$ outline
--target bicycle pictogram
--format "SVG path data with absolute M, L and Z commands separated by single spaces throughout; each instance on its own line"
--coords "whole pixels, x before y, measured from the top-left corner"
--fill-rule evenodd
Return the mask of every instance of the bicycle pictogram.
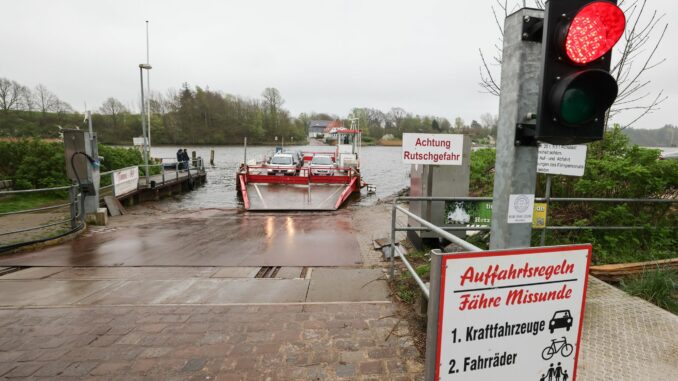
M 567 343 L 566 338 L 562 336 L 562 340 L 554 339 L 551 340 L 551 344 L 542 351 L 542 357 L 544 360 L 548 360 L 552 358 L 556 353 L 560 352 L 563 357 L 569 357 L 573 352 L 573 345 Z

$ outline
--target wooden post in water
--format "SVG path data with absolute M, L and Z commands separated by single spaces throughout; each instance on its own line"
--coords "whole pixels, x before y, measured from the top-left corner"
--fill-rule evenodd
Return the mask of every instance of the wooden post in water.
M 211 149 L 210 154 L 210 165 L 214 166 L 214 153 L 215 155 L 214 149 Z
M 192 151 L 192 162 L 193 166 L 196 166 L 196 151 Z

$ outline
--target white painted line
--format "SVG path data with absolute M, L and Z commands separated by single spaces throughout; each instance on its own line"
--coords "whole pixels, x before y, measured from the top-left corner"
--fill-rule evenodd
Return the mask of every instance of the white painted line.
M 344 191 L 342 190 L 346 188 L 344 188 L 338 187 L 336 191 L 329 195 L 324 201 L 320 203 L 317 207 L 320 207 L 325 203 L 339 191 Z
M 257 185 L 258 184 L 253 184 L 258 195 L 262 202 L 264 206 L 264 208 L 268 208 L 267 204 L 264 199 Z

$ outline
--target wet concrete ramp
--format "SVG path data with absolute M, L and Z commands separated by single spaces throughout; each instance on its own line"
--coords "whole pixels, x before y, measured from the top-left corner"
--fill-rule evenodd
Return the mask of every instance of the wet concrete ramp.
M 247 184 L 247 191 L 250 202 L 250 211 L 257 211 L 294 210 L 299 211 L 304 210 L 308 211 L 319 210 L 335 210 L 337 202 L 346 188 L 348 184 L 316 184 L 312 183 L 303 185 L 254 183 Z
M 151 224 L 132 226 L 100 231 L 94 230 L 73 241 L 61 245 L 32 252 L 3 256 L 0 260 L 0 267 L 5 266 L 353 266 L 361 264 L 360 248 L 351 228 L 350 213 L 293 213 L 269 215 L 253 214 L 243 214 L 223 211 L 203 218 L 199 216 L 159 220 Z

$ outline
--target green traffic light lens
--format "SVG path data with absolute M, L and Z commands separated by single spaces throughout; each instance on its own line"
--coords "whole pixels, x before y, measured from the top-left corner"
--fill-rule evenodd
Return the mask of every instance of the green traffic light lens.
M 593 119 L 596 113 L 596 107 L 595 100 L 591 97 L 590 92 L 579 88 L 570 88 L 565 91 L 563 95 L 560 113 L 563 119 L 566 123 L 576 125 L 586 123 Z
M 586 69 L 574 73 L 564 78 L 560 79 L 550 95 L 551 106 L 554 113 L 554 121 L 572 127 L 587 127 L 598 118 L 602 118 L 607 109 L 612 105 L 617 95 L 618 89 L 616 81 L 608 72 L 598 69 Z

